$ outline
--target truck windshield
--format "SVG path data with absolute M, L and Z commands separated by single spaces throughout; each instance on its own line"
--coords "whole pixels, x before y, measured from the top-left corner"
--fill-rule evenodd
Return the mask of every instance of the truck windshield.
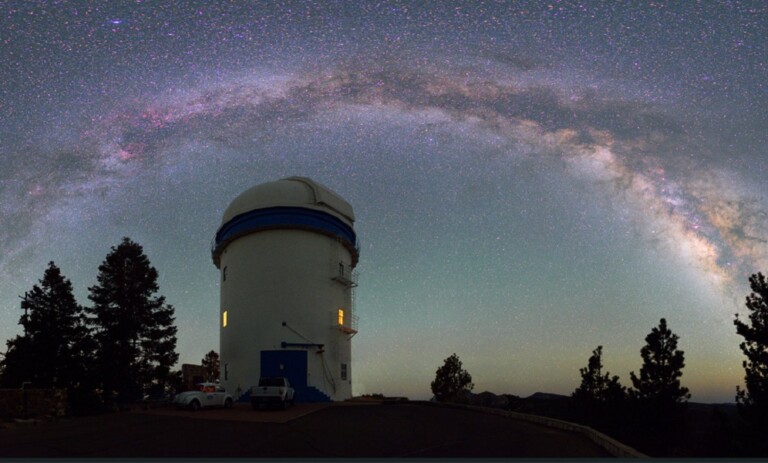
M 260 378 L 258 386 L 261 387 L 275 387 L 284 386 L 284 380 L 285 379 L 277 377 L 279 378 Z

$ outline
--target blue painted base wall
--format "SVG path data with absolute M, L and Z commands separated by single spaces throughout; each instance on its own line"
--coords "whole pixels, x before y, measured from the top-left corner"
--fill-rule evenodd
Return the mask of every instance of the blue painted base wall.
M 273 350 L 271 351 L 261 351 L 261 376 L 282 376 L 287 378 L 295 390 L 295 402 L 300 403 L 323 402 L 332 402 L 331 398 L 323 392 L 312 386 L 307 385 L 307 350 Z M 248 400 L 250 400 L 250 394 L 248 394 Z
M 295 393 L 295 402 L 299 403 L 332 402 L 331 398 L 321 391 L 314 387 L 310 386 L 306 386 L 301 388 L 296 388 Z

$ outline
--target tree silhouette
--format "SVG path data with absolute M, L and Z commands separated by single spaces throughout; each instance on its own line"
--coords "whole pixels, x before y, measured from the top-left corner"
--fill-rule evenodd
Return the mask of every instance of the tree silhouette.
M 32 350 L 30 346 L 30 338 L 18 335 L 6 341 L 7 350 L 0 362 L 0 387 L 7 388 L 19 388 L 23 383 L 31 380 L 33 374 L 32 369 L 34 363 L 32 359 Z
M 98 346 L 96 362 L 102 378 L 102 387 L 107 401 L 116 396 L 118 402 L 134 401 L 151 389 L 164 389 L 170 374 L 170 369 L 177 361 L 178 355 L 175 351 L 177 329 L 174 325 L 174 308 L 166 304 L 164 296 L 156 296 L 158 272 L 151 265 L 141 246 L 126 237 L 117 247 L 112 247 L 104 262 L 99 266 L 98 284 L 89 288 L 92 307 L 88 309 L 93 316 L 94 335 Z
M 454 402 L 462 393 L 471 391 L 474 386 L 471 376 L 466 370 L 462 369 L 462 364 L 458 357 L 455 353 L 444 360 L 444 365 L 437 369 L 435 379 L 431 384 L 431 389 L 435 397 L 438 402 Z
M 749 421 L 762 427 L 768 427 L 768 282 L 762 273 L 757 273 L 749 278 L 752 293 L 746 297 L 746 305 L 749 311 L 749 324 L 741 320 L 737 313 L 734 322 L 737 329 L 737 333 L 745 339 L 739 346 L 747 359 L 742 363 L 745 370 L 745 383 L 746 389 L 737 388 L 736 401 L 743 416 Z
M 220 375 L 220 369 L 219 354 L 212 350 L 208 352 L 202 360 L 201 363 L 205 371 L 206 381 L 213 382 L 218 380 Z
M 86 366 L 92 350 L 89 344 L 90 339 L 83 308 L 76 302 L 71 282 L 63 276 L 60 270 L 53 262 L 49 262 L 43 278 L 26 293 L 20 307 L 26 312 L 20 317 L 20 323 L 24 328 L 24 334 L 8 341 L 8 351 L 3 361 L 2 383 L 7 387 L 19 387 L 22 382 L 29 381 L 33 387 L 46 388 L 65 388 L 70 390 L 85 385 L 88 376 Z
M 662 318 L 658 327 L 653 329 L 645 338 L 646 344 L 640 351 L 644 362 L 640 370 L 640 378 L 636 376 L 634 372 L 630 373 L 634 389 L 630 392 L 634 397 L 650 407 L 654 411 L 664 414 L 680 409 L 690 396 L 688 389 L 680 385 L 680 379 L 684 365 L 684 352 L 677 349 L 677 342 L 679 338 L 667 327 L 666 320 Z
M 611 377 L 609 372 L 602 374 L 602 346 L 598 346 L 592 353 L 586 368 L 581 368 L 580 372 L 582 380 L 580 386 L 573 392 L 572 397 L 576 411 L 580 418 L 591 423 L 599 423 L 606 419 L 610 411 L 616 411 L 626 397 L 626 390 L 619 382 L 619 376 Z

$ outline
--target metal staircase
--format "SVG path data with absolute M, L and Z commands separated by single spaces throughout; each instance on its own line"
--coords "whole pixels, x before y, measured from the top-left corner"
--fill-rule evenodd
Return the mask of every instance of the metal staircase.
M 342 262 L 336 262 L 332 264 L 331 274 L 333 275 L 331 279 L 344 287 L 349 292 L 350 300 L 349 308 L 345 308 L 345 315 L 342 323 L 336 323 L 336 325 L 341 332 L 348 335 L 350 340 L 358 331 L 359 318 L 355 313 L 355 289 L 357 286 L 358 273 L 353 267 Z

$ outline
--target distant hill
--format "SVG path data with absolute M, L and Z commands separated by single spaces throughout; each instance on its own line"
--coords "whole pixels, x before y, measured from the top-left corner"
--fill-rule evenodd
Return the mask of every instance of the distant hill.
M 726 410 L 730 410 L 737 411 L 738 409 L 736 403 L 729 402 L 723 403 L 706 403 L 688 402 L 688 408 L 705 408 L 710 409 L 714 407 L 718 407 Z
M 559 394 L 541 392 L 536 392 L 524 400 L 566 400 L 570 399 L 570 396 L 561 395 Z

